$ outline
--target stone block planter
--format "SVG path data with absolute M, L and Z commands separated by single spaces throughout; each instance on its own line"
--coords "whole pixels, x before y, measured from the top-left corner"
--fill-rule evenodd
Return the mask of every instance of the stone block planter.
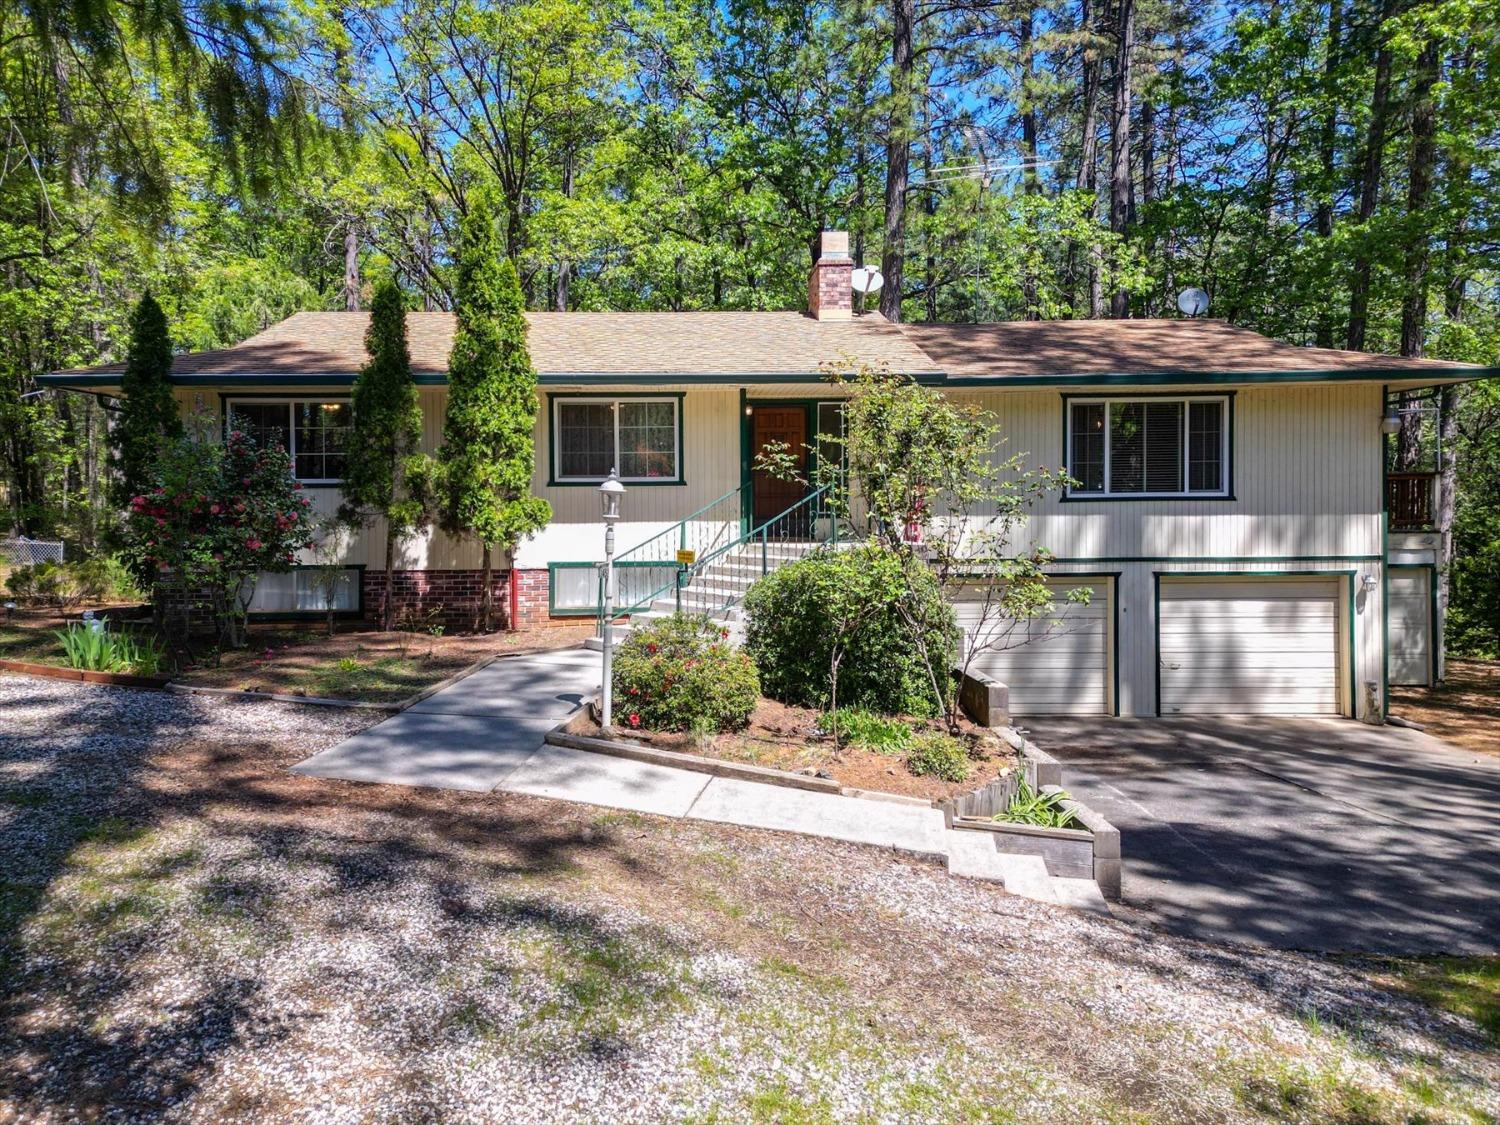
M 1092 879 L 1106 898 L 1117 902 L 1120 896 L 1121 858 L 1119 830 L 1093 809 L 1069 796 L 1062 804 L 1084 827 L 1080 828 L 1049 828 L 992 820 L 1013 800 L 1022 774 L 1033 789 L 1043 793 L 1063 793 L 1061 763 L 1008 727 L 999 732 L 1018 751 L 1021 759 L 1021 772 L 1004 775 L 985 787 L 937 804 L 950 828 L 988 832 L 994 836 L 997 850 L 1008 853 L 1034 855 L 1043 859 L 1051 876 Z

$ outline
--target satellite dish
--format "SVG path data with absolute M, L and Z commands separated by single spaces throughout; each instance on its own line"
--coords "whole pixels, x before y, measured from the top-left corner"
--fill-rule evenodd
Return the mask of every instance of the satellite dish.
M 863 294 L 877 292 L 883 285 L 884 279 L 879 270 L 872 267 L 858 267 L 853 270 L 851 276 L 851 284 L 854 291 Z
M 1177 304 L 1180 311 L 1190 317 L 1196 318 L 1206 312 L 1209 306 L 1209 295 L 1201 288 L 1191 287 L 1184 290 L 1178 295 Z

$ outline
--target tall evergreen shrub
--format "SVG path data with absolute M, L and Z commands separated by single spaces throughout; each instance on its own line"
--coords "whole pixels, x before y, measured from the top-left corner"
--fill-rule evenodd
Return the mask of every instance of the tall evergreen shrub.
M 370 358 L 356 379 L 352 397 L 353 426 L 346 458 L 340 515 L 349 522 L 362 524 L 380 516 L 386 523 L 384 592 L 381 609 L 381 627 L 391 629 L 394 603 L 394 564 L 397 544 L 421 526 L 426 517 L 425 506 L 410 484 L 413 471 L 412 459 L 420 455 L 421 415 L 417 389 L 413 380 L 407 336 L 404 297 L 393 279 L 382 281 L 375 294 L 365 341 Z
M 455 297 L 456 331 L 449 362 L 449 396 L 439 460 L 440 524 L 447 533 L 478 539 L 482 548 L 483 590 L 479 624 L 486 633 L 493 624 L 492 574 L 494 549 L 511 553 L 524 538 L 545 526 L 551 517 L 551 505 L 530 493 L 535 458 L 536 378 L 527 347 L 523 297 L 514 264 L 503 257 L 490 208 L 482 198 L 473 203 L 461 226 Z
M 114 497 L 119 508 L 124 508 L 150 485 L 154 467 L 167 441 L 181 436 L 183 426 L 169 383 L 173 354 L 166 316 L 158 303 L 148 291 L 138 302 L 130 319 L 130 336 L 124 372 L 121 377 L 122 407 L 110 432 L 111 458 L 115 474 Z

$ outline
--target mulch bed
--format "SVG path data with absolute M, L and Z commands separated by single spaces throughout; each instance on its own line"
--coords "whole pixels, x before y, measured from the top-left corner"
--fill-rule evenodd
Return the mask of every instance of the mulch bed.
M 1446 681 L 1433 687 L 1391 687 L 1391 713 L 1423 725 L 1428 733 L 1468 750 L 1500 757 L 1500 662 L 1450 658 L 1446 663 Z
M 901 755 L 850 744 L 838 749 L 831 738 L 817 730 L 818 711 L 762 698 L 746 730 L 699 739 L 690 734 L 634 730 L 624 734 L 617 725 L 615 737 L 631 739 L 660 749 L 796 772 L 812 772 L 828 776 L 847 787 L 936 800 L 966 793 L 983 786 L 1016 764 L 1015 752 L 992 732 L 964 721 L 958 736 L 970 745 L 971 776 L 959 783 L 910 774 Z M 566 726 L 568 733 L 599 738 L 600 727 L 587 713 L 581 712 Z M 913 725 L 941 731 L 941 723 L 912 720 Z

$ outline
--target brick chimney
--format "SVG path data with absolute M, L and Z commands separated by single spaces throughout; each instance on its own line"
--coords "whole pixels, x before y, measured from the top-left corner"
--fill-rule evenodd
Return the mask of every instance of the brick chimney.
M 849 256 L 849 235 L 843 231 L 822 231 L 820 237 L 819 254 L 809 276 L 808 289 L 808 314 L 817 320 L 842 320 L 852 318 L 852 293 L 851 276 L 854 262 Z

